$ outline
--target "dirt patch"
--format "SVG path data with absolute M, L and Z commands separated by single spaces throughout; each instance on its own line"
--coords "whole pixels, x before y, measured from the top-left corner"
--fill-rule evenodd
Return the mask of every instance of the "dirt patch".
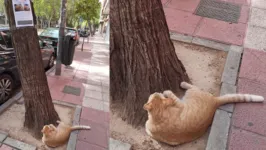
M 44 150 L 49 149 L 45 147 L 45 146 L 41 141 L 36 139 L 23 127 L 24 119 L 25 109 L 24 105 L 20 104 L 13 104 L 13 105 L 0 115 L 0 122 L 1 122 L 0 126 L 0 130 L 7 132 L 8 132 L 10 137 L 29 144 L 37 146 L 38 150 Z M 72 124 L 73 117 L 74 113 L 74 108 L 72 108 L 60 105 L 54 104 L 55 108 L 59 116 L 62 121 L 68 124 Z M 62 146 L 55 149 L 53 150 L 65 150 L 66 148 L 66 144 Z
M 184 65 L 191 80 L 193 84 L 199 87 L 205 91 L 207 91 L 215 95 L 219 95 L 220 91 L 221 76 L 222 76 L 227 54 L 226 52 L 212 49 L 195 45 L 188 44 L 180 42 L 174 42 L 175 49 L 177 55 Z M 146 133 L 144 127 L 136 129 L 124 122 L 113 110 L 110 118 L 111 122 L 110 125 L 111 137 L 118 140 L 129 143 L 132 145 L 133 150 L 205 150 L 208 138 L 209 131 L 202 137 L 192 142 L 184 144 L 179 146 L 173 147 L 156 141 L 150 138 Z

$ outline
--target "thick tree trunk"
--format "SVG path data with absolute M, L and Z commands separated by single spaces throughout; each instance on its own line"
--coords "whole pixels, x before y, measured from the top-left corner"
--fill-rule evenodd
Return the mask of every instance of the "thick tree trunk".
M 44 125 L 49 124 L 56 124 L 56 121 L 59 120 L 59 116 L 55 110 L 50 93 L 44 69 L 41 53 L 39 45 L 37 31 L 35 27 L 30 27 L 16 28 L 15 25 L 14 15 L 12 7 L 12 1 L 6 0 L 6 7 L 9 20 L 10 27 L 12 35 L 12 40 L 16 55 L 16 59 L 21 81 L 24 99 L 25 99 L 25 109 L 26 109 L 24 126 L 30 130 L 36 138 L 41 138 L 41 130 Z
M 123 119 L 127 120 L 127 122 L 135 126 L 144 124 L 147 118 L 147 113 L 143 109 L 143 105 L 147 102 L 149 95 L 155 92 L 161 92 L 169 89 L 176 93 L 184 91 L 179 86 L 182 81 L 189 81 L 185 68 L 177 57 L 173 44 L 170 38 L 169 32 L 165 17 L 161 0 L 133 0 L 129 1 L 119 0 L 112 0 L 110 7 L 110 22 L 111 26 L 110 53 L 110 67 L 111 71 L 110 76 L 111 102 L 112 106 L 119 106 L 121 107 L 116 107 Z

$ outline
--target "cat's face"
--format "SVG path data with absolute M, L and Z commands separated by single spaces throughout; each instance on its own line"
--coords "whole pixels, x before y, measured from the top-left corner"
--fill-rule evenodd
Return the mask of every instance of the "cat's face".
M 165 108 L 174 104 L 174 100 L 173 99 L 164 97 L 165 96 L 161 93 L 153 93 L 155 94 L 151 94 L 147 102 L 147 103 L 144 104 L 143 109 L 149 112 L 150 112 L 156 109 Z

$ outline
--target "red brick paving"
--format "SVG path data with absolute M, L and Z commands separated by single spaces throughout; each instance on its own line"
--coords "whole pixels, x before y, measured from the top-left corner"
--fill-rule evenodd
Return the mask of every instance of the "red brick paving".
M 255 134 L 254 133 L 243 130 L 236 128 L 232 128 L 232 130 L 230 136 L 230 141 L 228 144 L 228 150 L 265 150 L 266 148 L 266 138 L 262 136 Z
M 78 140 L 81 141 L 94 144 L 101 147 L 108 148 L 108 142 L 107 131 L 109 130 L 109 126 L 102 126 L 102 124 L 96 123 L 94 121 L 88 120 L 80 119 L 80 124 L 85 125 L 89 125 L 91 128 L 91 130 L 81 130 L 78 135 Z
M 164 10 L 166 17 L 167 22 L 169 29 L 170 30 L 174 32 L 186 34 L 191 35 L 193 34 L 199 22 L 202 17 L 194 15 L 192 13 L 179 10 L 178 10 L 171 8 L 164 8 Z
M 253 80 L 261 82 L 266 83 L 266 55 L 264 51 L 248 49 L 245 49 L 243 56 L 242 62 L 242 66 L 244 67 L 241 67 L 239 77 L 243 78 L 247 78 Z
M 106 150 L 106 148 L 103 148 L 96 145 L 81 141 L 77 141 L 77 143 L 76 150 Z
M 83 52 L 79 50 L 80 45 L 77 48 L 74 56 L 74 60 L 70 67 L 65 67 L 63 64 L 61 71 L 62 71 L 61 76 L 55 76 L 54 71 L 48 74 L 47 78 L 52 98 L 55 100 L 59 100 L 70 103 L 78 105 L 82 105 L 82 102 L 85 95 L 85 89 L 88 84 L 92 84 L 92 82 L 96 82 L 101 84 L 101 82 L 105 82 L 105 78 L 101 77 L 101 73 L 96 75 L 91 74 L 89 71 L 90 66 L 96 67 L 100 65 L 91 63 L 96 63 L 91 61 L 93 57 L 99 57 L 99 54 L 94 56 L 92 52 L 93 51 L 97 52 L 105 49 L 100 46 L 93 46 L 86 43 L 84 46 L 84 50 Z M 83 130 L 79 131 L 78 136 L 76 147 L 76 150 L 105 150 L 108 146 L 108 136 L 109 122 L 109 113 L 91 108 L 83 107 L 80 118 L 80 125 L 87 125 L 91 126 L 92 130 Z M 82 89 L 81 90 L 80 96 L 69 94 L 63 93 L 63 90 L 66 85 Z M 109 62 L 99 58 L 96 62 L 104 63 L 109 63 Z M 101 98 L 103 102 L 103 100 L 101 94 Z M 91 49 L 94 47 L 94 50 Z M 98 88 L 101 89 L 102 87 Z
M 255 149 L 262 150 L 266 149 L 266 102 L 262 103 L 239 103 L 235 105 L 235 108 L 233 113 L 231 126 L 231 130 L 229 134 L 228 147 L 229 150 L 237 150 L 235 149 L 248 150 Z M 243 54 L 239 77 L 237 86 L 238 88 L 238 93 L 246 93 L 260 95 L 266 97 L 266 62 L 265 60 L 266 56 L 266 52 L 257 50 L 249 49 L 245 49 Z
M 13 148 L 4 144 L 0 147 L 0 150 L 13 150 Z
M 193 13 L 196 9 L 200 1 L 201 0 L 173 0 L 166 4 L 167 7 L 180 10 L 187 11 Z
M 239 23 L 237 24 L 230 23 L 213 19 L 208 18 L 204 18 L 200 23 L 198 26 L 198 28 L 194 34 L 194 36 L 195 36 L 211 40 L 225 43 L 239 45 L 243 45 L 243 41 L 245 36 L 246 26 L 246 24 Z
M 187 35 L 200 37 L 204 39 L 207 39 L 219 42 L 228 44 L 243 45 L 243 41 L 245 36 L 249 14 L 250 0 L 222 0 L 227 1 L 232 3 L 241 4 L 241 12 L 240 17 L 237 23 L 231 23 L 199 16 L 195 15 L 195 11 L 199 4 L 200 0 L 172 0 L 166 3 L 162 0 L 164 6 L 164 10 L 166 17 L 167 23 L 170 31 Z

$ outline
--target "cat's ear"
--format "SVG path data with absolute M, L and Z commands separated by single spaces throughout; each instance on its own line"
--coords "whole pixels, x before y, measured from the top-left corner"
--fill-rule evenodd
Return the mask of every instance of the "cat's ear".
M 144 104 L 143 108 L 144 110 L 149 111 L 152 109 L 151 103 L 147 103 L 145 104 Z

